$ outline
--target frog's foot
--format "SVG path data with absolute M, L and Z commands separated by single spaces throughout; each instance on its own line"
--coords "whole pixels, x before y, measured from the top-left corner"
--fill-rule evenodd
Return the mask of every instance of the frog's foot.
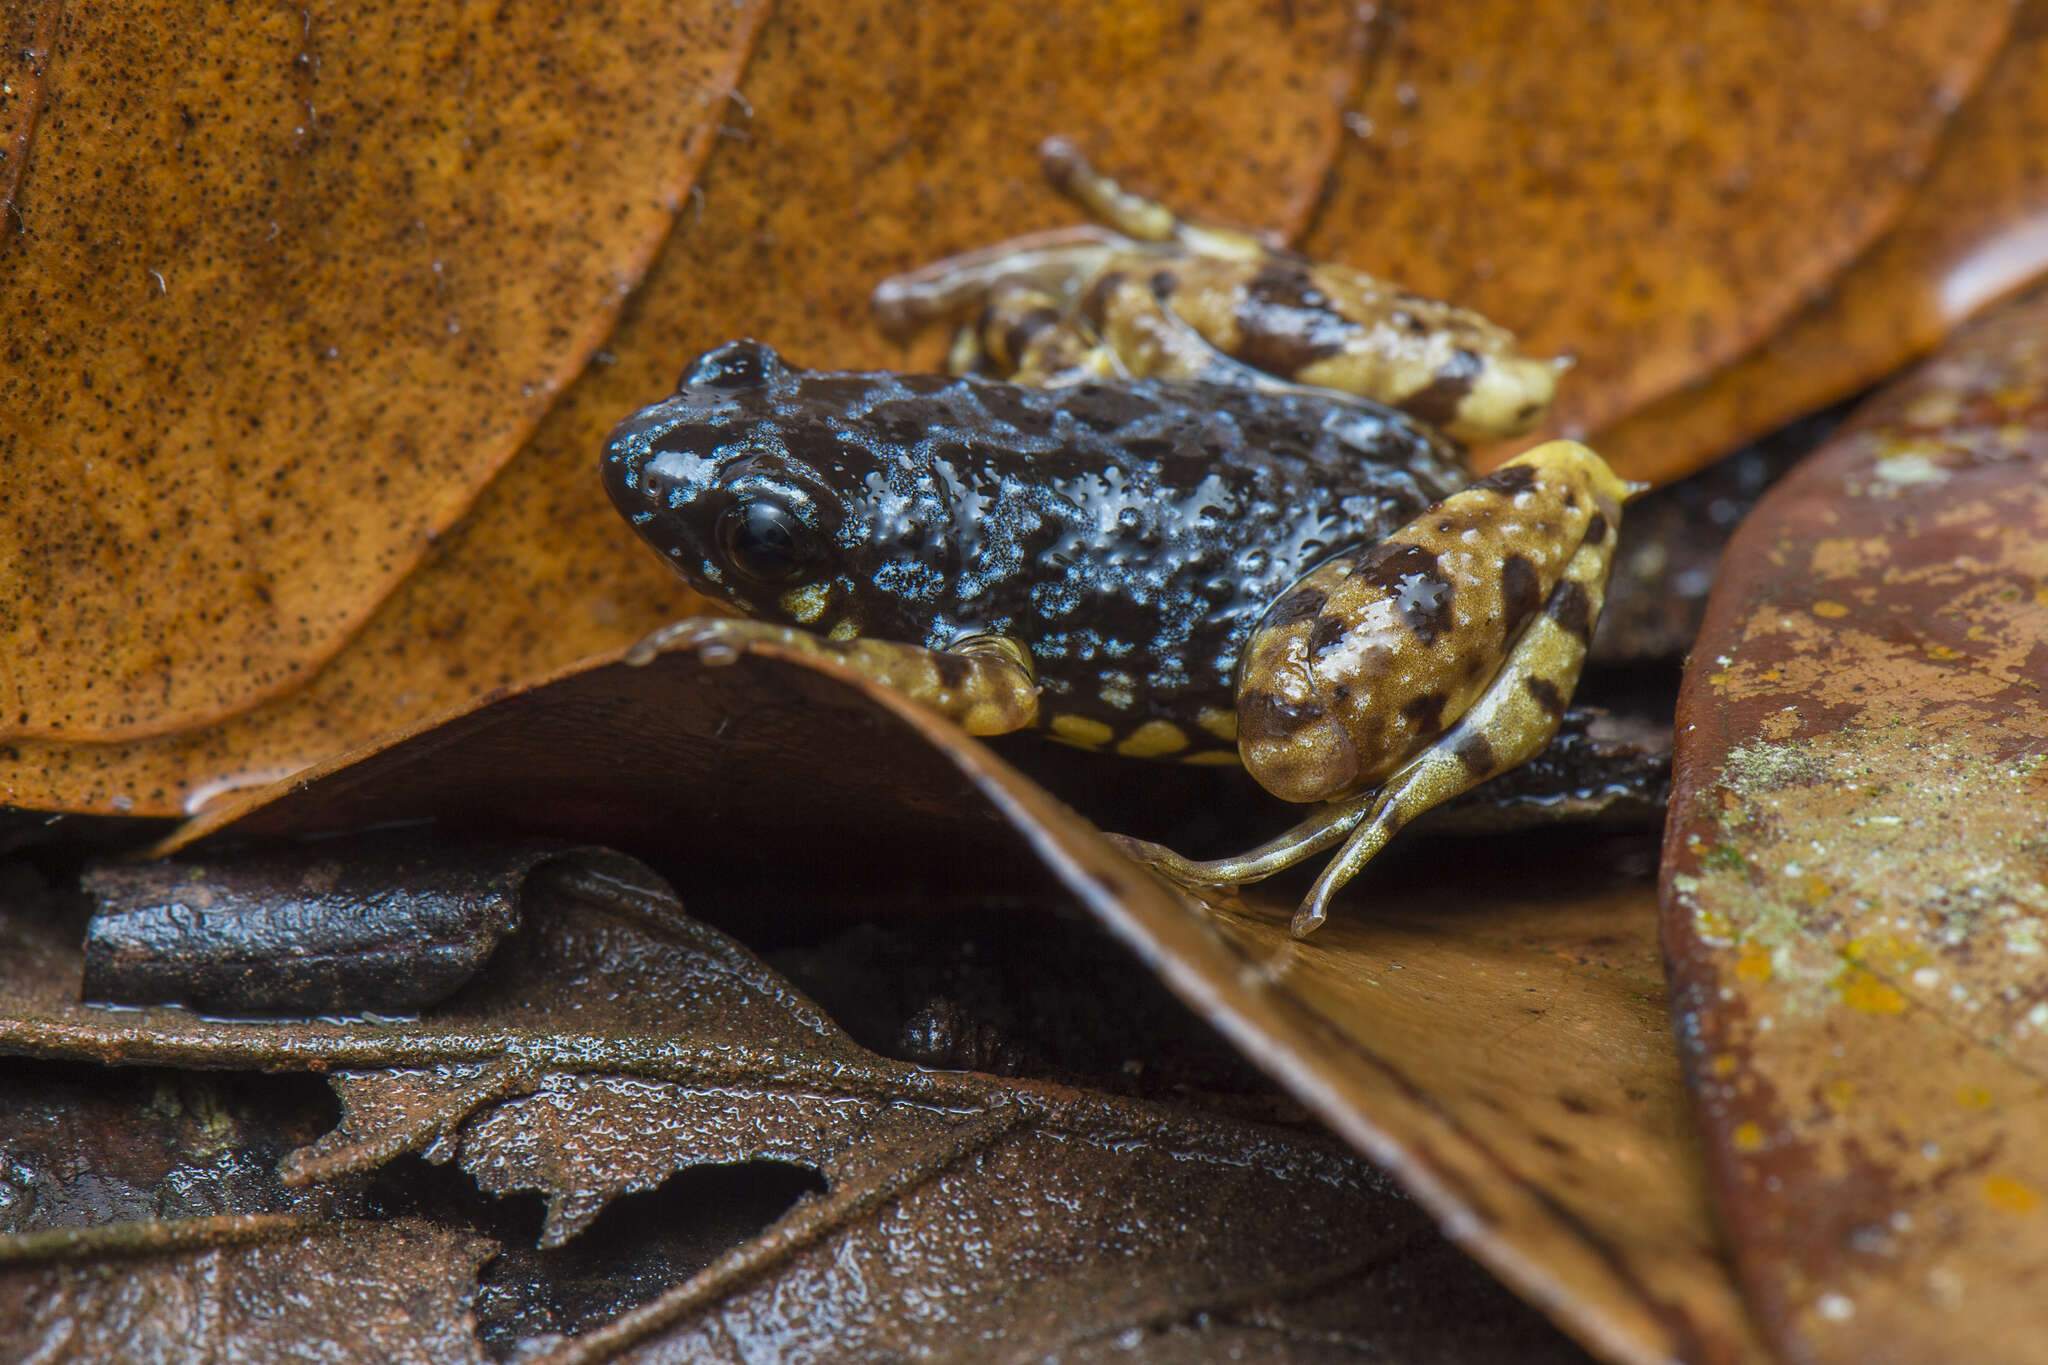
M 727 665 L 749 652 L 824 659 L 908 695 L 975 735 L 1003 734 L 1028 727 L 1037 720 L 1039 688 L 1030 656 L 1018 642 L 1001 636 L 970 636 L 946 651 L 859 637 L 836 641 L 797 628 L 744 619 L 703 617 L 686 619 L 656 630 L 626 653 L 628 664 L 646 664 L 665 649 L 692 648 L 707 665 Z
M 1248 233 L 1193 223 L 1178 216 L 1169 207 L 1126 190 L 1116 181 L 1096 170 L 1074 144 L 1056 135 L 1041 142 L 1038 151 L 1041 168 L 1051 184 L 1102 223 L 1127 238 L 1144 243 L 1173 244 L 1193 253 L 1226 259 L 1259 262 L 1273 255 L 1276 246 Z
M 926 324 L 963 315 L 990 298 L 999 288 L 1021 283 L 1061 300 L 1065 312 L 1081 282 L 1094 278 L 1120 257 L 1150 253 L 1156 249 L 1099 227 L 1084 225 L 1031 234 L 949 257 L 881 281 L 871 294 L 871 303 L 884 334 L 902 341 Z
M 1372 810 L 1379 796 L 1376 792 L 1327 804 L 1287 832 L 1238 856 L 1212 860 L 1192 860 L 1160 844 L 1123 835 L 1106 836 L 1124 853 L 1169 880 L 1191 889 L 1232 888 L 1263 880 L 1339 844 Z

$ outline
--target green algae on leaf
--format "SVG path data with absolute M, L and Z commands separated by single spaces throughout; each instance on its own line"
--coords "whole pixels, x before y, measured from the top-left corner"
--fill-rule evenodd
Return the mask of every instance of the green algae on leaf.
M 1875 399 L 1837 438 L 1770 493 L 1734 541 L 1683 687 L 1662 904 L 1681 1033 L 1736 1261 L 1760 1318 L 1786 1356 L 1815 1361 L 2017 1357 L 2031 1351 L 2046 1323 L 2033 1276 L 2048 1247 L 2048 797 L 2048 294 L 2035 293 L 1960 335 L 1934 360 Z

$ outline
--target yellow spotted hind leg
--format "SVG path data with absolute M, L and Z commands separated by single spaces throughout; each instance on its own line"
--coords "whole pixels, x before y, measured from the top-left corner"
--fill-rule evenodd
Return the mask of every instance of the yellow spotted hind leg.
M 627 663 L 647 663 L 666 648 L 693 648 L 707 664 L 730 664 L 745 652 L 800 655 L 829 660 L 914 698 L 975 735 L 1004 734 L 1029 727 L 1037 721 L 1039 690 L 1029 653 L 1016 641 L 1000 636 L 971 636 L 945 652 L 897 642 L 857 637 L 839 642 L 800 629 L 749 620 L 700 616 L 677 622 L 646 636 L 627 656 Z
M 1611 534 L 1600 543 L 1586 543 L 1573 556 L 1540 615 L 1525 632 L 1486 691 L 1445 735 L 1392 775 L 1374 795 L 1355 832 L 1321 872 L 1293 918 L 1290 931 L 1298 937 L 1311 933 L 1326 920 L 1330 898 L 1384 848 L 1395 833 L 1422 813 L 1541 753 L 1555 736 L 1587 655 L 1592 633 L 1602 608 L 1612 546 Z

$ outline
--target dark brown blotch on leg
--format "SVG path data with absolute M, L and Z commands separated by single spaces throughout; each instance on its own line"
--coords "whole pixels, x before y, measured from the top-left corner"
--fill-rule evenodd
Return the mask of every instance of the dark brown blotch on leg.
M 1297 588 L 1278 599 L 1268 611 L 1261 623 L 1262 629 L 1290 625 L 1317 617 L 1322 611 L 1328 599 L 1327 593 L 1312 585 Z
M 1393 597 L 1405 623 L 1424 647 L 1431 646 L 1452 624 L 1453 585 L 1442 570 L 1437 555 L 1419 546 L 1387 542 L 1369 549 L 1358 561 L 1354 574 Z
M 1453 746 L 1453 752 L 1466 769 L 1475 779 L 1490 776 L 1498 769 L 1498 757 L 1492 745 L 1482 733 L 1472 731 L 1460 737 Z
M 1460 346 L 1437 371 L 1429 384 L 1399 402 L 1400 408 L 1425 421 L 1441 426 L 1453 423 L 1462 400 L 1471 392 L 1474 382 L 1484 369 L 1484 362 L 1478 354 Z
M 1523 555 L 1510 555 L 1503 564 L 1501 574 L 1504 637 L 1511 641 L 1520 634 L 1525 624 L 1542 605 L 1539 573 L 1534 564 Z
M 1524 686 L 1533 699 L 1551 716 L 1562 716 L 1566 706 L 1566 699 L 1558 687 L 1550 681 L 1541 677 L 1531 676 L 1524 679 Z
M 1585 589 L 1576 582 L 1567 579 L 1554 591 L 1548 610 L 1549 616 L 1563 629 L 1585 645 L 1590 645 L 1592 630 L 1591 602 Z
M 1431 693 L 1410 699 L 1402 708 L 1402 714 L 1413 723 L 1419 736 L 1425 738 L 1433 737 L 1443 730 L 1443 713 L 1447 698 L 1441 693 Z
M 1311 657 L 1319 657 L 1345 640 L 1349 633 L 1349 623 L 1341 617 L 1333 614 L 1325 614 L 1318 617 L 1310 635 L 1309 646 Z
M 1470 487 L 1476 489 L 1485 489 L 1510 498 L 1533 487 L 1539 479 L 1535 469 L 1526 463 L 1505 465 L 1473 483 Z
M 1262 267 L 1245 285 L 1235 315 L 1239 339 L 1233 351 L 1237 359 L 1269 373 L 1290 379 L 1313 362 L 1339 353 L 1358 326 L 1334 310 L 1303 267 L 1295 263 L 1278 261 Z

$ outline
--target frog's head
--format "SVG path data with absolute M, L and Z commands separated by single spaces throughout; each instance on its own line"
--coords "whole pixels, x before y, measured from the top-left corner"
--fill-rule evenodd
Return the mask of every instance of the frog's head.
M 808 623 L 817 614 L 806 607 L 836 573 L 834 546 L 845 510 L 829 478 L 790 446 L 802 440 L 783 417 L 795 378 L 771 347 L 741 339 L 703 354 L 686 369 L 673 396 L 632 416 L 613 431 L 603 457 L 602 476 L 615 507 L 697 589 L 752 617 Z

